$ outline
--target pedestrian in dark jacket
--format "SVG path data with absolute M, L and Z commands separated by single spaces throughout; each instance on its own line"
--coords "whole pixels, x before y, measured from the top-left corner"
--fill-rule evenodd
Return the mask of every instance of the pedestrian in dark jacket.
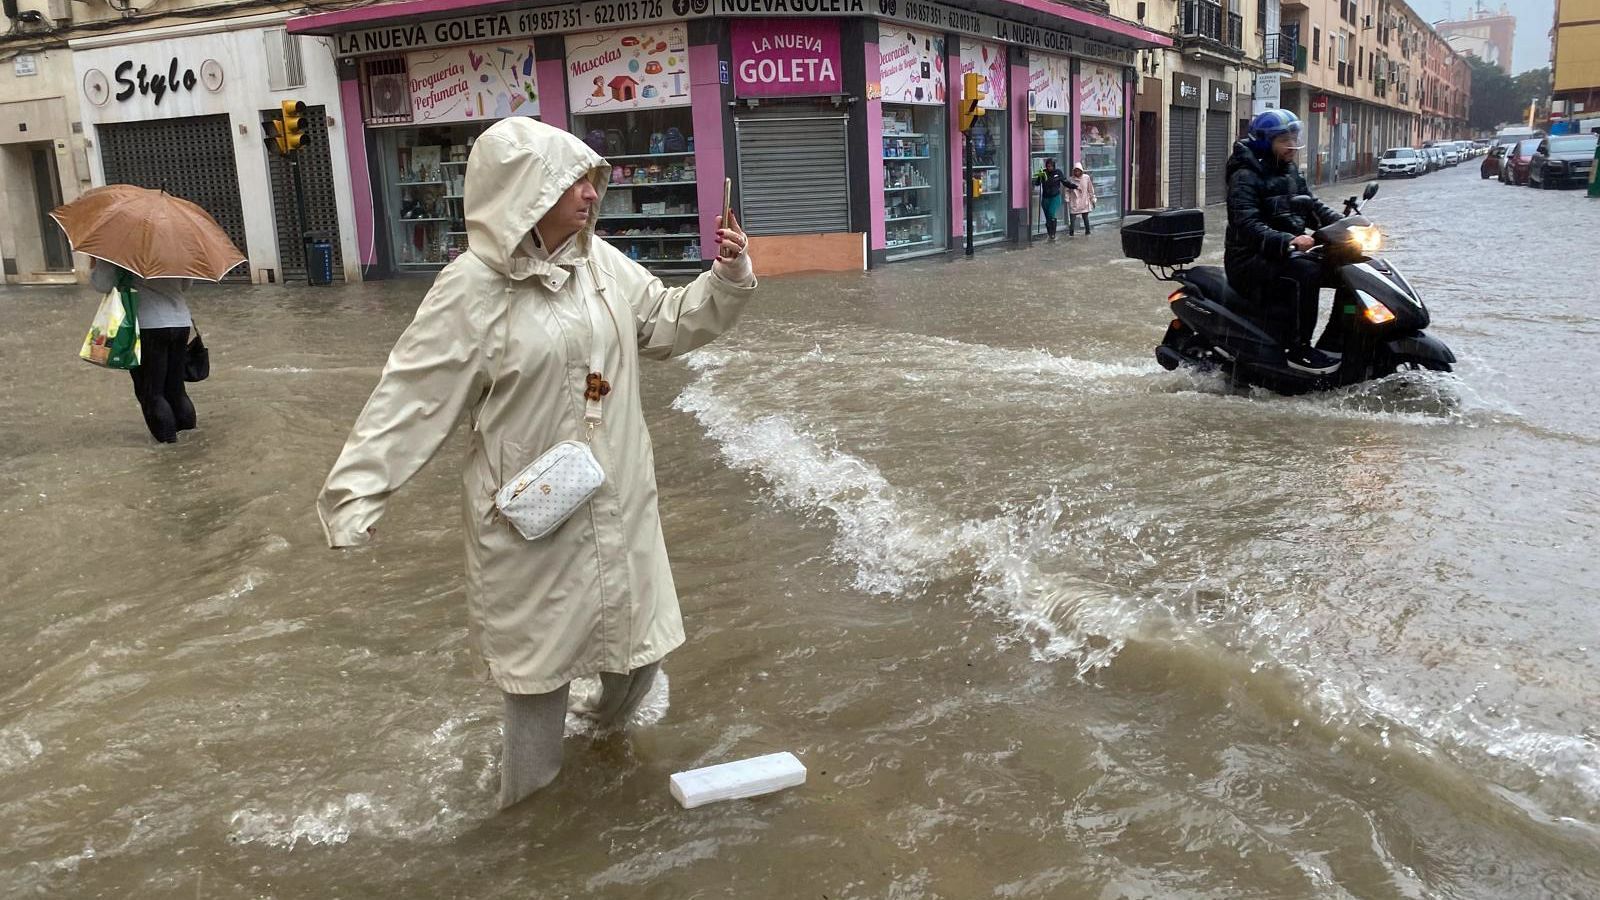
M 1033 178 L 1034 184 L 1040 186 L 1041 194 L 1041 209 L 1044 216 L 1049 241 L 1055 241 L 1059 218 L 1063 203 L 1062 195 L 1063 187 L 1066 178 L 1056 165 L 1055 158 L 1045 158 L 1041 172 L 1035 174 Z
M 1248 140 L 1238 142 L 1227 164 L 1228 210 L 1224 263 L 1230 284 L 1250 302 L 1250 316 L 1287 347 L 1287 364 L 1306 372 L 1326 372 L 1336 369 L 1339 360 L 1310 346 L 1318 311 L 1318 296 L 1325 277 L 1322 262 L 1302 254 L 1315 245 L 1306 228 L 1319 228 L 1341 218 L 1337 213 L 1313 197 L 1293 158 L 1300 147 L 1300 123 L 1294 114 L 1284 110 L 1268 110 L 1252 120 Z

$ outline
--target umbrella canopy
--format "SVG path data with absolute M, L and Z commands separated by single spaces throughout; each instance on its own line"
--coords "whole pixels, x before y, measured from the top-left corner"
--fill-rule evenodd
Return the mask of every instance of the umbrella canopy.
M 64 231 L 74 250 L 118 265 L 143 278 L 190 278 L 218 281 L 246 259 L 213 217 L 198 205 L 161 191 L 123 184 L 90 189 L 75 200 L 52 211 L 50 215 Z

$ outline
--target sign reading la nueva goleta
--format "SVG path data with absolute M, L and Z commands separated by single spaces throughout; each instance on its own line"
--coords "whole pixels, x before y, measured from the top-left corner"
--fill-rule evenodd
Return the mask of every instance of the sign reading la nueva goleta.
M 338 55 L 351 56 L 404 52 L 462 44 L 500 41 L 659 22 L 711 17 L 823 17 L 860 16 L 881 18 L 991 41 L 1018 45 L 1041 51 L 1085 57 L 1121 65 L 1133 65 L 1133 50 L 1075 37 L 1061 31 L 1024 24 L 927 0 L 591 0 L 530 9 L 420 22 L 405 22 L 334 34 Z

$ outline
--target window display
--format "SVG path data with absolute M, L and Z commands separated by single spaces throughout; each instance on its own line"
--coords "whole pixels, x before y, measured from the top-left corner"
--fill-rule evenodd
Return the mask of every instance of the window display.
M 976 245 L 1005 239 L 1007 228 L 1008 197 L 1006 136 L 1008 129 L 1004 111 L 991 111 L 975 120 L 970 133 L 974 155 L 973 176 L 981 187 L 982 193 L 974 199 L 973 240 Z
M 1120 219 L 1122 206 L 1123 168 L 1124 83 L 1121 71 L 1097 66 L 1083 66 L 1080 73 L 1080 136 L 1081 162 L 1094 184 L 1098 204 L 1091 218 L 1091 222 L 1112 221 Z
M 595 232 L 635 261 L 657 270 L 699 270 L 702 260 L 691 109 L 685 106 L 587 115 L 576 118 L 575 131 L 613 166 Z
M 389 227 L 394 264 L 402 270 L 416 271 L 442 268 L 468 247 L 463 200 L 467 157 L 473 142 L 489 123 L 474 123 L 377 130 L 380 157 L 388 163 L 378 169 L 391 218 Z
M 947 172 L 944 149 L 944 106 L 884 105 L 882 151 L 885 226 L 887 259 L 892 260 L 942 250 L 946 247 L 948 226 Z

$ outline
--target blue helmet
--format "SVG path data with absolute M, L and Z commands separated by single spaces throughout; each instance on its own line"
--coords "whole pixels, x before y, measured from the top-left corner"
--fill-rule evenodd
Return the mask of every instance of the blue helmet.
M 1290 134 L 1298 138 L 1301 133 L 1301 124 L 1295 113 L 1282 109 L 1269 109 L 1253 117 L 1249 127 L 1249 143 L 1252 149 L 1261 154 L 1269 153 L 1274 140 L 1281 135 Z

